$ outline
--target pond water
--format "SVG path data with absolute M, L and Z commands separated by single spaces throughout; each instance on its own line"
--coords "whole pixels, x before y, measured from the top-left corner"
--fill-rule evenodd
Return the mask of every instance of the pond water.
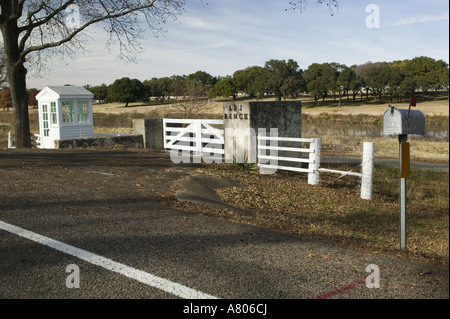
M 302 128 L 303 135 L 312 136 L 328 135 L 347 136 L 384 137 L 382 124 L 377 125 L 371 124 L 352 124 L 348 123 L 344 124 L 314 123 L 303 123 Z M 416 139 L 422 139 L 440 141 L 449 141 L 449 126 L 442 124 L 431 124 L 426 127 L 426 135 L 410 135 L 411 138 Z

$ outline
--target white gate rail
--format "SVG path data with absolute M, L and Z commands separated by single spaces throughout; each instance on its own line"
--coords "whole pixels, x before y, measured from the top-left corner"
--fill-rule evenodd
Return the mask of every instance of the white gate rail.
M 258 166 L 264 170 L 284 170 L 308 173 L 308 183 L 310 184 L 317 185 L 319 181 L 318 174 L 318 170 L 320 163 L 320 158 L 321 138 L 302 138 L 280 137 L 258 135 Z M 297 147 L 282 147 L 278 146 L 278 142 L 305 143 L 309 143 L 309 148 Z M 277 151 L 284 151 L 296 153 L 309 153 L 309 158 L 303 158 L 300 156 L 293 157 L 285 156 L 279 156 Z M 278 165 L 278 161 L 301 163 L 308 163 L 308 168 L 304 168 L 295 166 Z M 267 141 L 271 141 L 271 145 L 267 147 Z M 265 152 L 270 151 L 270 155 L 265 154 L 261 151 Z M 270 164 L 266 164 L 268 160 Z
M 31 139 L 32 147 L 41 148 L 41 136 L 38 134 L 30 134 Z
M 272 137 L 258 135 L 258 166 L 264 170 L 268 170 L 272 173 L 277 170 L 284 170 L 308 173 L 308 184 L 315 185 L 319 185 L 319 172 L 338 173 L 336 174 L 356 176 L 361 178 L 361 199 L 372 199 L 373 184 L 374 150 L 374 142 L 365 142 L 363 150 L 362 169 L 362 173 L 348 171 L 344 171 L 322 168 L 320 166 L 321 138 L 315 138 L 310 139 L 300 138 Z M 267 146 L 267 141 L 309 143 L 309 148 L 295 147 L 280 147 L 275 143 L 275 145 Z M 279 156 L 277 151 L 285 151 L 297 153 L 309 153 L 309 158 Z M 307 163 L 309 168 L 305 168 L 294 166 L 278 165 L 278 161 L 301 163 Z M 272 151 L 270 155 L 262 153 L 268 151 Z M 271 164 L 266 164 L 268 160 Z
M 346 175 L 361 177 L 361 199 L 371 199 L 373 186 L 374 148 L 374 143 L 365 141 L 364 146 L 361 173 L 356 172 L 335 170 L 320 167 L 321 138 L 298 138 L 257 135 L 257 161 L 261 173 L 273 173 L 277 170 L 285 170 L 304 173 L 308 173 L 308 184 L 318 185 L 320 172 L 334 173 Z M 176 150 L 186 151 L 197 157 L 208 156 L 212 154 L 221 156 L 225 155 L 224 144 L 224 129 L 211 126 L 223 125 L 223 120 L 177 119 L 163 119 L 163 134 L 164 148 L 169 151 Z M 300 142 L 300 147 L 284 146 L 279 146 L 278 142 L 294 144 Z M 289 156 L 279 155 L 280 151 L 294 155 Z M 299 163 L 307 164 L 307 168 L 303 167 Z M 278 162 L 288 162 L 279 166 Z M 307 157 L 299 155 L 306 152 Z M 304 144 L 309 144 L 309 147 L 304 147 Z M 291 165 L 288 163 L 296 163 Z
M 32 147 L 35 147 L 40 148 L 41 146 L 41 138 L 39 134 L 32 134 L 34 133 L 30 134 L 31 143 Z M 8 148 L 15 148 L 15 146 L 13 146 L 13 135 L 12 131 L 9 131 L 8 134 Z
M 349 175 L 356 176 L 361 178 L 361 199 L 372 199 L 373 185 L 373 180 L 374 158 L 374 142 L 364 142 L 363 147 L 362 172 L 360 173 L 348 171 L 344 171 L 336 170 L 321 168 L 318 169 L 319 172 L 326 172 L 340 174 L 344 176 Z
M 224 130 L 211 126 L 214 125 L 223 125 L 223 120 L 183 119 L 169 119 L 163 118 L 163 136 L 164 148 L 170 150 L 183 150 L 191 152 L 196 156 L 201 156 L 204 154 L 215 154 L 224 155 Z

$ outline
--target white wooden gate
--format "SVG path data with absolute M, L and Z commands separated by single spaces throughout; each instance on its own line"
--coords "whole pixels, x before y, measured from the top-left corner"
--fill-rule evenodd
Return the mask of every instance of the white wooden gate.
M 373 160 L 374 154 L 374 142 L 364 142 L 362 165 L 362 173 L 343 171 L 321 168 L 320 163 L 321 139 L 317 138 L 308 139 L 302 138 L 292 138 L 273 136 L 258 135 L 258 166 L 264 170 L 269 170 L 269 174 L 279 170 L 284 170 L 308 173 L 308 184 L 315 185 L 319 184 L 319 172 L 337 173 L 343 175 L 353 175 L 361 178 L 361 199 L 372 199 L 373 183 L 373 172 L 374 164 Z M 309 143 L 309 147 L 282 147 L 278 146 L 278 142 Z M 293 165 L 278 165 L 278 161 L 289 162 L 304 163 L 308 163 L 308 168 L 304 168 Z M 277 151 L 286 151 L 295 154 L 291 157 L 279 156 Z M 309 153 L 308 158 L 302 158 L 299 153 Z M 269 140 L 273 145 L 268 146 L 267 143 Z M 269 149 L 270 155 L 265 154 Z
M 31 143 L 32 147 L 41 148 L 41 136 L 38 134 L 32 134 L 34 133 L 30 134 Z M 13 135 L 12 131 L 9 131 L 8 134 L 8 148 L 15 148 L 13 145 Z
M 296 138 L 258 135 L 257 150 L 258 165 L 260 168 L 274 172 L 277 170 L 285 170 L 308 173 L 308 184 L 318 185 L 320 172 L 338 173 L 344 175 L 354 175 L 361 178 L 361 198 L 366 199 L 372 199 L 373 169 L 373 162 L 374 144 L 366 142 L 364 146 L 362 165 L 362 173 L 349 172 L 320 168 L 321 138 Z M 189 156 L 193 155 L 199 162 L 206 157 L 219 157 L 219 162 L 224 156 L 224 135 L 223 120 L 179 119 L 163 119 L 163 135 L 164 147 L 166 150 L 178 152 L 187 152 Z M 279 146 L 277 142 L 300 143 L 301 147 L 285 146 Z M 287 152 L 291 152 L 292 156 L 279 155 L 278 151 Z M 277 161 L 298 164 L 290 166 L 289 164 L 279 165 Z M 307 168 L 299 167 L 298 163 L 307 163 Z M 307 153 L 308 157 L 301 157 L 298 153 Z M 308 144 L 308 147 L 303 147 Z M 214 127 L 213 125 L 221 127 Z
M 163 118 L 163 135 L 164 147 L 166 150 L 185 151 L 191 152 L 195 156 L 207 156 L 213 154 L 223 156 L 224 154 L 224 139 L 223 120 L 199 119 L 169 119 Z
M 259 167 L 269 171 L 284 170 L 308 173 L 308 183 L 316 186 L 319 182 L 318 171 L 320 164 L 320 160 L 321 138 L 296 138 L 258 135 L 258 165 Z M 278 146 L 278 142 L 285 142 L 307 144 L 309 143 L 309 147 Z M 279 161 L 285 162 L 304 163 L 308 163 L 308 168 L 303 168 L 296 165 L 291 166 L 285 165 L 278 165 Z M 290 152 L 295 155 L 289 157 L 285 156 L 279 156 L 278 151 Z M 303 158 L 300 154 L 303 153 L 308 153 L 308 158 Z M 270 155 L 265 154 L 270 150 Z M 268 140 L 271 145 L 267 145 Z

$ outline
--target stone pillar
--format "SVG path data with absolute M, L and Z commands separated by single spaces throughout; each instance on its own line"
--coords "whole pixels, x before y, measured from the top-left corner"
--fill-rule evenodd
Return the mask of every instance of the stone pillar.
M 248 142 L 251 135 L 252 135 L 250 131 L 250 108 L 248 103 L 226 103 L 223 107 L 223 114 L 225 137 L 224 150 L 225 148 L 225 163 L 231 163 L 235 162 L 239 163 L 250 162 L 255 162 L 256 158 L 251 158 L 250 149 L 255 146 Z
M 232 163 L 233 159 L 237 162 L 256 162 L 256 150 L 257 144 L 256 137 L 259 130 L 266 129 L 266 135 L 270 135 L 270 129 L 278 129 L 278 136 L 287 137 L 301 138 L 301 101 L 283 101 L 281 102 L 232 102 L 224 103 L 223 108 L 223 115 L 225 134 L 225 163 Z M 284 146 L 293 146 L 285 144 Z
M 158 151 L 164 150 L 163 135 L 163 121 L 162 117 L 157 119 L 133 119 L 133 135 L 142 135 L 143 137 L 144 147 L 150 149 Z

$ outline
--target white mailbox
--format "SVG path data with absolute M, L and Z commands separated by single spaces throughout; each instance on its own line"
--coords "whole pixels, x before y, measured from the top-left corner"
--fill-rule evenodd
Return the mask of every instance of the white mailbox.
M 384 113 L 383 118 L 383 135 L 401 135 L 416 134 L 425 135 L 425 116 L 423 112 L 419 110 L 398 109 L 392 106 L 389 106 L 389 109 Z

